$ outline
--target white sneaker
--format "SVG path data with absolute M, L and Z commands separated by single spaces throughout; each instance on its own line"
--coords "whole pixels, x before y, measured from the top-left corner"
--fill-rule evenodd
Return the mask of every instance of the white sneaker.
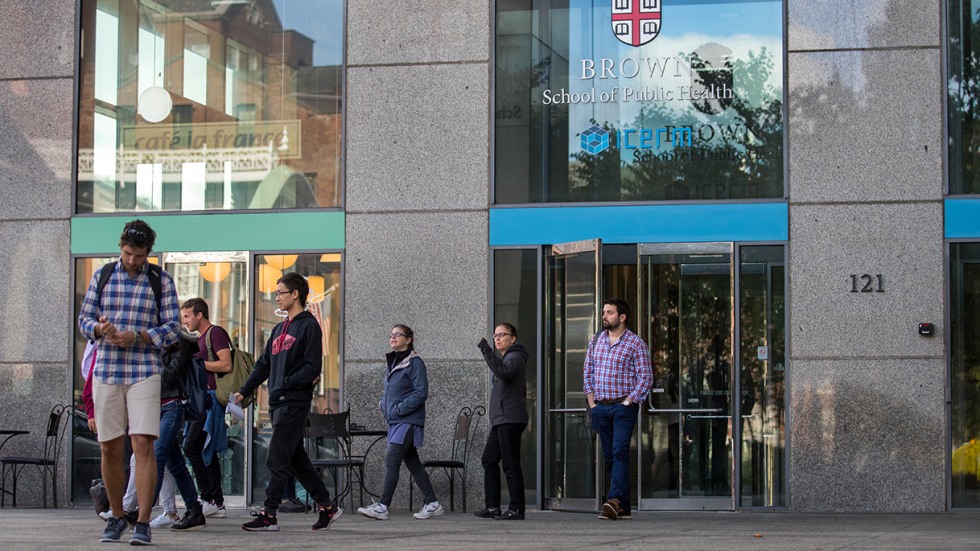
M 169 513 L 164 513 L 159 516 L 153 519 L 150 523 L 150 528 L 164 528 L 172 526 L 178 519 L 172 518 Z
M 358 508 L 357 512 L 365 516 L 379 520 L 387 520 L 389 515 L 387 506 L 377 502 L 373 502 L 372 504 L 366 507 Z
M 413 515 L 415 519 L 428 519 L 435 516 L 440 516 L 444 514 L 444 510 L 439 502 L 438 501 L 425 504 L 418 512 Z
M 225 509 L 222 505 L 220 508 L 212 502 L 206 501 L 202 501 L 202 512 L 205 517 L 210 517 L 223 518 L 227 517 Z
M 112 517 L 112 513 L 110 508 L 110 510 L 98 513 L 98 516 L 104 521 L 108 521 L 108 519 Z

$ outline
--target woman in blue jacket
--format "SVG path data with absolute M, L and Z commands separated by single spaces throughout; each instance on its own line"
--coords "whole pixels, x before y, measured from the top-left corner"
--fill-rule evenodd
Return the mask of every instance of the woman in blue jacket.
M 426 366 L 414 349 L 414 332 L 407 325 L 394 325 L 389 341 L 392 352 L 386 354 L 386 372 L 380 406 L 388 426 L 386 468 L 383 490 L 379 501 L 358 509 L 358 513 L 379 520 L 387 520 L 389 507 L 398 483 L 400 467 L 403 462 L 408 468 L 424 497 L 424 506 L 413 516 L 417 519 L 427 519 L 445 513 L 437 499 L 427 472 L 422 466 L 417 449 L 423 445 L 425 414 L 425 403 L 428 392 Z

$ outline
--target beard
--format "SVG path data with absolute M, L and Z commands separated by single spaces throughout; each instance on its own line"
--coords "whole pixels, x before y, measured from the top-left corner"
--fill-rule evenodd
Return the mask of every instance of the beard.
M 602 326 L 604 330 L 617 330 L 622 324 L 617 320 L 609 322 L 605 320 L 602 321 Z

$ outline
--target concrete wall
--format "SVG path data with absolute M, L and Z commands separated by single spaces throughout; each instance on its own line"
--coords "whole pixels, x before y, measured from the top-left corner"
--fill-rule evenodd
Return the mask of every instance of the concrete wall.
M 29 2 L 4 1 L 0 7 L 5 15 L 0 20 L 0 50 L 5 54 L 0 66 L 0 281 L 4 281 L 0 302 L 0 428 L 31 430 L 31 435 L 14 437 L 3 449 L 2 455 L 42 455 L 47 415 L 53 405 L 68 402 L 69 344 L 72 336 L 69 237 L 73 97 L 75 0 L 40 0 Z M 41 505 L 41 491 L 37 475 L 27 469 L 18 490 L 18 505 Z M 67 502 L 63 461 L 59 475 L 59 502 Z
M 487 379 L 485 366 L 475 345 L 488 323 L 489 280 L 488 267 L 490 4 L 481 1 L 417 0 L 394 3 L 375 0 L 348 1 L 346 190 L 347 242 L 345 285 L 345 388 L 354 421 L 372 427 L 384 427 L 378 406 L 390 329 L 395 322 L 409 325 L 416 333 L 415 346 L 427 365 L 430 387 L 423 459 L 449 457 L 454 418 L 461 407 L 486 403 Z M 467 483 L 470 506 L 482 504 L 482 471 L 477 460 L 471 460 Z M 383 449 L 369 462 L 367 478 L 379 494 Z M 408 507 L 408 473 L 404 467 L 393 507 Z M 440 474 L 432 477 L 439 500 L 448 505 L 448 485 Z M 477 455 L 484 435 L 477 437 Z
M 792 509 L 810 511 L 944 511 L 945 404 L 943 210 L 943 100 L 940 1 L 873 0 L 859 3 L 788 1 L 788 58 L 791 340 L 791 428 L 790 503 Z M 850 274 L 882 274 L 884 292 L 851 293 Z M 936 323 L 936 337 L 917 335 L 918 322 Z

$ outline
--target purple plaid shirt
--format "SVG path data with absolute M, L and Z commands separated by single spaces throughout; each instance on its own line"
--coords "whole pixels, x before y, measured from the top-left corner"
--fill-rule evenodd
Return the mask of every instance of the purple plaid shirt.
M 161 311 L 158 319 L 156 300 L 147 275 L 148 268 L 146 263 L 136 277 L 130 278 L 121 263 L 117 260 L 115 270 L 102 291 L 101 304 L 98 299 L 98 283 L 101 270 L 96 270 L 85 294 L 78 319 L 79 330 L 89 340 L 96 340 L 94 332 L 100 316 L 105 315 L 120 331 L 135 330 L 148 332 L 154 345 L 147 345 L 141 341 L 137 345 L 124 348 L 107 343 L 104 339 L 99 339 L 94 370 L 94 375 L 102 382 L 108 384 L 133 384 L 161 372 L 160 352 L 163 348 L 177 342 L 180 316 L 179 306 L 173 279 L 167 272 L 161 272 Z
M 652 366 L 647 345 L 634 333 L 627 329 L 617 342 L 611 346 L 608 337 L 608 331 L 604 331 L 591 341 L 584 365 L 583 389 L 586 394 L 592 393 L 594 400 L 609 400 L 627 396 L 633 404 L 642 402 L 653 386 Z

